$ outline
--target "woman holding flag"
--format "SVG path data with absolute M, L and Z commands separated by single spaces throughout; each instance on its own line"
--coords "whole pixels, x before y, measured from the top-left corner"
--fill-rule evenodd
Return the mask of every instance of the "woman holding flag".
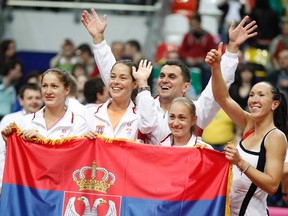
M 258 216 L 268 215 L 267 203 L 266 201 L 268 194 L 274 194 L 278 189 L 282 176 L 287 144 L 286 133 L 287 135 L 287 104 L 284 96 L 278 89 L 268 82 L 260 82 L 254 85 L 250 92 L 247 104 L 250 112 L 244 111 L 230 96 L 221 74 L 220 64 L 222 52 L 222 43 L 219 43 L 218 50 L 213 49 L 208 53 L 205 60 L 210 66 L 212 70 L 212 88 L 215 99 L 232 120 L 242 129 L 244 135 L 239 144 L 236 146 L 232 144 L 228 144 L 225 151 L 225 156 L 233 165 L 233 181 L 230 196 L 231 201 L 230 205 L 231 209 L 231 215 L 249 215 Z
M 44 72 L 41 79 L 41 91 L 45 106 L 35 113 L 24 116 L 18 126 L 22 130 L 21 134 L 24 140 L 29 141 L 38 140 L 67 138 L 67 137 L 83 135 L 88 132 L 88 128 L 86 120 L 81 116 L 74 113 L 67 107 L 66 102 L 70 89 L 70 81 L 69 74 L 57 68 L 52 68 Z M 13 132 L 13 125 L 9 124 L 2 132 L 2 136 L 6 142 L 8 136 Z

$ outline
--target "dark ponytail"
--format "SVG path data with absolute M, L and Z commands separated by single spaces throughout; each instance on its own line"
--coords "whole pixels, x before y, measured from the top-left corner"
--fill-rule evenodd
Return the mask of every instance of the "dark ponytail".
M 280 103 L 276 110 L 274 112 L 273 118 L 275 126 L 283 132 L 287 137 L 288 133 L 288 127 L 287 110 L 287 102 L 283 93 L 280 92 L 280 94 L 281 100 L 279 101 Z
M 287 136 L 288 134 L 288 119 L 287 106 L 287 102 L 285 98 L 285 95 L 279 91 L 279 89 L 268 82 L 265 83 L 268 83 L 271 87 L 271 91 L 273 96 L 273 100 L 275 100 L 279 101 L 279 106 L 276 108 L 274 112 L 273 119 L 275 126 L 280 130 Z

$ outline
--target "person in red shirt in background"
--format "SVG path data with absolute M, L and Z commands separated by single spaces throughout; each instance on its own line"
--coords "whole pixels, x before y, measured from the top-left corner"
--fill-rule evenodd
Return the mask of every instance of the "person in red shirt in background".
M 202 76 L 202 89 L 204 89 L 208 82 L 211 74 L 210 68 L 204 62 L 207 52 L 216 47 L 213 36 L 208 32 L 204 30 L 201 26 L 201 18 L 200 14 L 196 13 L 191 17 L 190 26 L 191 30 L 187 33 L 185 35 L 183 39 L 182 45 L 180 47 L 179 52 L 182 58 L 186 64 L 190 67 L 195 67 L 200 68 Z

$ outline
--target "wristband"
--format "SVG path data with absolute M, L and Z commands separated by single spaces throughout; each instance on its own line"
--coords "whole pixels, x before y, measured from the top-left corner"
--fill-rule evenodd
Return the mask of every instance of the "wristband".
M 248 162 L 248 166 L 242 171 L 241 170 L 241 175 L 247 171 L 249 169 L 250 165 Z
M 145 90 L 150 91 L 151 91 L 150 86 L 144 86 L 146 87 L 142 87 L 138 88 L 138 93 L 142 92 L 143 91 L 147 91 Z

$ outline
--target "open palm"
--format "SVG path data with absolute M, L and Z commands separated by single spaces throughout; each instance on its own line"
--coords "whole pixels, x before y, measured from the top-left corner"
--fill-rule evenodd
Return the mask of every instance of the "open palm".
M 141 60 L 138 67 L 138 69 L 136 72 L 136 68 L 133 68 L 133 76 L 139 85 L 140 84 L 143 82 L 145 82 L 146 83 L 152 71 L 153 66 L 152 66 L 151 62 L 145 59 L 146 60 Z
M 233 21 L 231 25 L 230 24 L 229 33 L 229 37 L 230 41 L 235 43 L 239 46 L 243 43 L 248 39 L 257 35 L 257 32 L 253 32 L 257 29 L 256 21 L 253 21 L 244 26 L 247 21 L 249 20 L 249 16 L 245 16 L 236 28 L 235 29 L 235 24 Z
M 95 10 L 92 7 L 91 12 L 91 16 L 88 11 L 84 10 L 82 14 L 81 21 L 88 31 L 92 37 L 98 36 L 99 35 L 103 35 L 107 25 L 107 15 L 104 15 L 101 21 Z

